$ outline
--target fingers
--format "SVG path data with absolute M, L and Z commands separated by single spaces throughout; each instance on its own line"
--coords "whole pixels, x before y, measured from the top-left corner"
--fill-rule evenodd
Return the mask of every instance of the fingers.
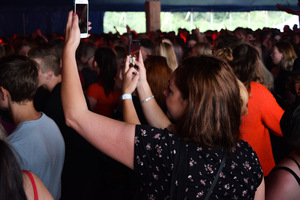
M 67 33 L 70 28 L 71 28 L 73 15 L 73 11 L 71 10 L 69 13 L 66 27 L 66 28 Z
M 139 51 L 139 56 L 138 60 L 141 61 L 143 60 L 142 54 L 140 49 Z
M 90 31 L 92 29 L 91 24 L 93 23 L 89 22 L 88 23 L 88 30 Z
M 73 15 L 72 22 L 72 28 L 79 28 L 78 17 L 79 16 L 75 13 L 73 13 L 72 17 Z
M 77 49 L 78 45 L 80 42 L 80 32 L 78 22 L 78 17 L 76 13 L 73 13 L 73 11 L 70 11 L 68 17 L 66 28 L 65 39 L 65 44 L 68 45 L 70 49 L 75 50 Z
M 132 76 L 138 75 L 139 74 L 135 68 L 134 67 L 130 67 L 128 70 L 127 72 L 126 70 L 126 75 L 128 75 L 128 74 Z
M 123 93 L 132 93 L 135 89 L 137 85 L 139 79 L 139 75 L 135 68 L 134 67 L 130 67 L 123 76 L 124 76 L 123 81 L 123 90 L 122 88 Z
M 140 60 L 137 61 L 136 59 L 135 63 L 138 67 L 139 70 L 144 70 L 145 66 L 144 68 L 143 60 L 138 59 Z
M 129 57 L 127 54 L 125 62 L 124 74 L 125 73 L 128 71 L 129 67 Z

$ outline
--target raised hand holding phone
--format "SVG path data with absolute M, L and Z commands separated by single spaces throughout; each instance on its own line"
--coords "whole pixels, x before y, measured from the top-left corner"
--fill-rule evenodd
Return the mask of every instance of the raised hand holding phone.
M 74 11 L 78 16 L 78 20 L 80 31 L 80 37 L 82 38 L 86 38 L 90 35 L 88 34 L 89 28 L 89 5 L 88 0 L 74 0 Z

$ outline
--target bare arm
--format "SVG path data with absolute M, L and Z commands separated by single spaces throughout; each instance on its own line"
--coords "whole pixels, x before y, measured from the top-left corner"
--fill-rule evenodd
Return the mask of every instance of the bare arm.
M 153 98 L 148 101 L 141 103 L 142 108 L 146 119 L 149 124 L 155 127 L 164 129 L 170 127 L 172 124 L 168 118 L 161 109 L 154 98 Z M 146 71 L 144 65 L 142 61 L 141 53 L 140 52 L 140 56 L 139 60 L 140 62 L 136 61 L 136 65 L 138 66 L 138 70 L 140 75 L 139 81 L 137 85 L 137 89 L 140 101 L 141 100 L 142 101 L 152 96 L 153 94 L 149 85 L 147 81 L 146 75 Z
M 129 68 L 129 60 L 128 55 L 126 59 L 125 67 L 123 75 L 123 86 L 122 93 L 125 94 L 132 94 L 135 89 L 139 78 L 139 74 L 137 72 L 134 67 Z M 135 124 L 140 124 L 140 122 L 133 103 L 132 99 L 124 99 L 122 102 L 123 115 L 123 119 L 126 123 L 127 122 Z
M 277 8 L 280 10 L 287 12 L 287 13 L 292 14 L 298 15 L 297 11 L 293 10 L 289 8 L 284 7 L 279 4 L 276 4 Z
M 134 143 L 135 125 L 118 121 L 96 114 L 88 110 L 79 78 L 75 57 L 75 53 L 80 41 L 80 34 L 78 24 L 78 16 L 74 15 L 70 10 L 66 29 L 65 46 L 63 51 L 62 66 L 62 86 L 61 93 L 64 112 L 67 125 L 74 129 L 89 142 L 101 151 L 116 160 L 133 169 Z
M 255 195 L 254 200 L 264 200 L 265 198 L 265 186 L 264 177 L 261 183 L 257 189 Z
M 32 174 L 36 187 L 39 199 L 48 200 L 53 200 L 53 198 L 52 196 L 44 184 L 40 179 L 40 178 L 33 173 L 32 172 L 28 172 Z M 29 200 L 34 199 L 34 191 L 32 183 L 28 175 L 24 172 L 22 173 L 23 179 L 24 191 L 25 191 L 27 199 Z

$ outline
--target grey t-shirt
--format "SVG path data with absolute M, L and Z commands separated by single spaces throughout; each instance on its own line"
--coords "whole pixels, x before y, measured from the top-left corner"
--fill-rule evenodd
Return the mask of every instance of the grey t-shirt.
M 8 136 L 8 141 L 15 151 L 16 156 L 19 162 L 20 166 L 22 170 L 28 170 L 32 172 L 38 176 L 42 181 L 48 189 L 52 195 L 54 199 L 59 199 L 61 195 L 61 175 L 63 167 L 64 162 L 65 150 L 65 146 L 63 138 L 59 129 L 55 122 L 45 114 L 43 113 L 40 119 L 20 123 L 12 134 Z

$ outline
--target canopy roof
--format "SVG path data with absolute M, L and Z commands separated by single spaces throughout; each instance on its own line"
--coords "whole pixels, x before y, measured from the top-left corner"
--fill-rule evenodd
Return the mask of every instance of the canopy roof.
M 68 11 L 73 8 L 73 0 L 1 0 L 0 13 L 0 36 L 10 36 L 15 33 L 23 35 L 27 33 L 31 33 L 38 28 L 42 30 L 43 33 L 51 33 L 55 32 L 59 33 L 63 33 L 65 26 Z M 161 0 L 161 10 L 164 11 L 178 12 L 183 11 L 197 11 L 201 12 L 212 11 L 212 12 L 239 11 L 268 10 L 278 10 L 276 6 L 277 3 L 295 10 L 300 8 L 297 6 L 298 0 Z M 145 4 L 145 0 L 89 0 L 90 8 L 90 20 L 93 24 L 92 32 L 96 31 L 98 33 L 103 30 L 103 26 L 100 21 L 103 21 L 103 13 L 106 11 L 144 11 Z
M 191 10 L 191 9 L 199 11 L 240 11 L 263 10 L 277 10 L 276 3 L 289 7 L 293 9 L 297 9 L 297 0 L 161 0 L 162 11 L 172 11 L 176 10 L 180 11 Z M 144 11 L 144 6 L 145 0 L 89 0 L 91 10 L 106 11 Z M 63 8 L 72 6 L 72 0 L 1 0 L 1 7 L 5 7 L 10 6 L 11 9 L 29 9 L 30 7 L 51 8 L 63 7 Z

